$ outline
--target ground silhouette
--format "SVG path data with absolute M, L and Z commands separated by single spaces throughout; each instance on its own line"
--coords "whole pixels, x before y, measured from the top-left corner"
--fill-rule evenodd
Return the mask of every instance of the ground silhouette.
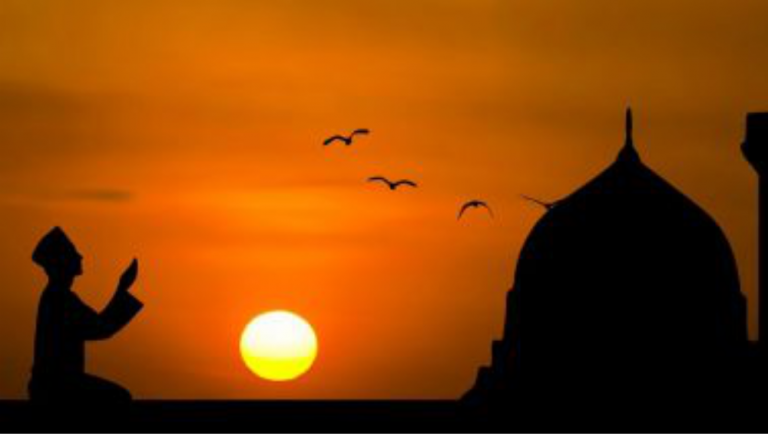
M 32 375 L 28 388 L 30 400 L 34 401 L 70 404 L 85 401 L 103 404 L 131 401 L 131 395 L 126 389 L 110 381 L 85 373 L 85 341 L 108 339 L 130 322 L 143 306 L 129 291 L 138 274 L 138 264 L 135 259 L 122 275 L 114 295 L 105 309 L 99 314 L 82 301 L 72 290 L 75 278 L 82 274 L 82 256 L 60 227 L 55 227 L 41 239 L 32 256 L 34 262 L 45 270 L 48 282 L 40 298 L 36 329 Z

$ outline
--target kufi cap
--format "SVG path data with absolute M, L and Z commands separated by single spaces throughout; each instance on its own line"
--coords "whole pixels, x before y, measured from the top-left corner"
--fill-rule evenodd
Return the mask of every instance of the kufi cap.
M 33 252 L 32 261 L 44 268 L 50 265 L 58 259 L 68 254 L 75 250 L 75 246 L 66 235 L 62 229 L 57 226 L 47 233 L 40 241 Z

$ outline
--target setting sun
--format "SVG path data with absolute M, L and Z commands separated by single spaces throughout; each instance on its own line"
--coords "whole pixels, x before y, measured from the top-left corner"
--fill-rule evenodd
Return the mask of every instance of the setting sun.
M 285 381 L 292 380 L 302 375 L 312 366 L 317 354 L 317 340 L 314 331 L 308 322 L 296 314 L 286 311 L 273 311 L 259 315 L 248 324 L 242 334 L 240 342 L 240 351 L 244 361 L 251 371 L 262 378 L 273 381 Z

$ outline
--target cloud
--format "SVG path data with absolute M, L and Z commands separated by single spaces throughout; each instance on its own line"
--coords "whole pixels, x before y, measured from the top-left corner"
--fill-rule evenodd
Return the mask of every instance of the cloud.
M 97 202 L 126 202 L 133 199 L 133 194 L 130 192 L 125 190 L 109 189 L 84 189 L 82 190 L 73 190 L 60 195 L 56 198 L 67 200 L 73 200 Z
M 9 185 L 5 185 L 0 192 L 0 204 L 6 205 L 11 204 L 26 206 L 34 206 L 44 204 L 80 204 L 89 203 L 112 204 L 120 204 L 127 203 L 134 200 L 135 196 L 131 191 L 118 189 L 82 189 L 60 190 L 25 188 L 15 188 Z

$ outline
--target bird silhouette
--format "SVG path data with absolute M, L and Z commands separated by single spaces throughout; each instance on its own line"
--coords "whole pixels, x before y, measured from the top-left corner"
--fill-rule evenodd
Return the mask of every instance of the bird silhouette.
M 417 184 L 414 182 L 406 179 L 400 180 L 393 182 L 384 177 L 378 176 L 368 178 L 368 182 L 380 182 L 384 183 L 388 186 L 390 190 L 395 190 L 400 186 L 404 185 L 416 188 Z
M 550 210 L 554 208 L 558 203 L 558 201 L 552 202 L 545 202 L 525 195 L 521 195 L 522 198 L 542 206 L 548 210 Z
M 493 212 L 486 202 L 478 200 L 473 200 L 466 203 L 462 206 L 458 215 L 457 220 L 461 219 L 465 211 L 470 208 L 474 208 L 483 207 L 487 209 L 492 219 L 494 216 Z
M 351 134 L 347 136 L 339 135 L 335 135 L 325 140 L 323 143 L 324 146 L 328 146 L 335 141 L 339 141 L 343 142 L 346 146 L 350 146 L 352 144 L 353 140 L 356 135 L 366 135 L 370 134 L 370 129 L 355 129 Z

